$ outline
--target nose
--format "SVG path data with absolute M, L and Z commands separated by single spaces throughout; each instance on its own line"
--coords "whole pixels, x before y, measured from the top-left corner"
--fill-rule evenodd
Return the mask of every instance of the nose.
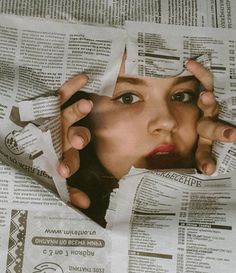
M 148 129 L 149 133 L 153 134 L 168 133 L 173 133 L 177 130 L 178 126 L 177 119 L 176 115 L 174 114 L 169 105 L 165 102 L 164 101 L 161 105 L 155 106 L 155 105 L 149 108 L 148 121 Z

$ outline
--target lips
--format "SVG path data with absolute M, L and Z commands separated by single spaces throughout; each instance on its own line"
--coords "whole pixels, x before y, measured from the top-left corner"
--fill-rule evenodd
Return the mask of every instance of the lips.
M 163 144 L 161 145 L 160 145 L 156 147 L 149 153 L 147 157 L 151 157 L 155 156 L 159 154 L 164 154 L 177 153 L 177 149 L 175 145 L 169 144 Z
M 146 163 L 146 168 L 151 169 L 167 169 L 178 168 L 182 166 L 182 158 L 178 152 L 176 146 L 171 144 L 163 144 L 156 147 L 147 155 L 145 159 Z

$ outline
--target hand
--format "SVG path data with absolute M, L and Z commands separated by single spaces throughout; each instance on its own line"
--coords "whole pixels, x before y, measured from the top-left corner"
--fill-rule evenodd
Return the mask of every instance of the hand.
M 93 106 L 92 101 L 83 99 L 82 99 L 69 106 L 62 110 L 61 118 L 62 130 L 62 142 L 63 150 L 62 159 L 57 170 L 62 177 L 67 178 L 74 174 L 79 168 L 80 164 L 79 150 L 83 149 L 89 142 L 91 137 L 90 132 L 87 128 L 84 127 L 72 126 L 74 123 L 80 120 L 90 113 Z M 60 87 L 59 91 L 61 106 L 66 102 L 78 91 L 87 83 L 88 77 L 84 74 L 80 74 L 71 79 L 67 81 Z M 88 196 L 83 192 L 76 188 L 69 187 L 70 201 L 76 206 L 80 208 L 88 208 L 90 205 L 90 200 Z
M 198 101 L 198 106 L 202 111 L 202 116 L 198 123 L 197 130 L 199 137 L 198 144 L 196 152 L 196 162 L 197 166 L 202 173 L 208 175 L 213 174 L 216 168 L 216 163 L 211 155 L 212 141 L 231 142 L 236 142 L 236 128 L 232 126 L 221 121 L 217 120 L 218 110 L 218 105 L 215 99 L 213 92 L 213 76 L 211 72 L 205 68 L 200 64 L 193 60 L 189 60 L 186 65 L 186 67 L 201 83 L 204 89 L 200 94 Z

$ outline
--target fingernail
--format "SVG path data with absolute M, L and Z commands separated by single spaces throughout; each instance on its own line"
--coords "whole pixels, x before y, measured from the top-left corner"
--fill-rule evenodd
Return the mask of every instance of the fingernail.
M 188 63 L 190 60 L 191 59 L 187 59 L 186 61 L 185 59 L 184 66 L 185 67 L 186 67 Z
M 93 107 L 93 103 L 92 100 L 88 100 L 88 101 L 91 105 L 91 107 Z
M 83 148 L 85 143 L 84 137 L 83 139 L 81 136 L 77 135 L 76 138 L 76 148 L 79 149 Z
M 63 177 L 68 177 L 70 173 L 70 170 L 67 164 L 63 162 L 60 164 L 60 172 Z
M 224 130 L 223 133 L 224 138 L 229 139 L 227 138 L 231 138 L 230 137 L 233 133 L 233 129 L 232 128 L 228 128 Z
M 213 93 L 211 92 L 202 91 L 200 94 L 200 99 L 203 104 L 207 105 L 211 105 L 215 102 L 215 98 Z
M 199 96 L 202 102 L 204 102 L 204 98 L 202 97 L 204 97 L 206 93 L 207 92 L 203 91 L 199 94 Z
M 203 164 L 202 167 L 202 172 L 205 174 L 207 174 L 207 164 Z
M 203 105 L 207 105 L 207 104 L 206 101 L 207 103 L 206 99 L 207 97 L 206 92 L 202 91 L 199 96 L 200 100 Z
M 88 81 L 89 79 L 89 75 L 84 72 L 82 72 L 81 75 L 85 76 L 87 79 Z
M 90 112 L 93 105 L 92 101 L 90 100 L 82 99 L 77 103 L 77 107 L 79 111 L 79 112 L 83 113 L 87 113 Z

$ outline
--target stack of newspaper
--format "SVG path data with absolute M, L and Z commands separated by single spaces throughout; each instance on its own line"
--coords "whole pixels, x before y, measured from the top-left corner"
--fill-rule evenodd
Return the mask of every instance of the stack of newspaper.
M 54 272 L 63 273 L 88 272 L 113 273 L 117 272 L 198 273 L 234 273 L 236 266 L 235 235 L 236 193 L 236 144 L 214 143 L 213 152 L 217 160 L 217 172 L 210 178 L 195 173 L 190 175 L 172 171 L 162 173 L 133 168 L 119 183 L 119 188 L 112 193 L 106 219 L 108 223 L 107 228 L 103 229 L 69 204 L 66 181 L 59 176 L 56 170 L 61 153 L 60 130 L 60 106 L 56 91 L 62 83 L 73 75 L 82 72 L 88 73 L 90 80 L 84 91 L 110 96 L 116 81 L 125 48 L 127 53 L 126 73 L 153 76 L 171 76 L 186 72 L 183 66 L 184 61 L 193 55 L 209 54 L 214 81 L 215 94 L 220 105 L 220 119 L 236 125 L 236 26 L 236 2 L 232 0 L 198 1 L 168 0 L 90 1 L 54 0 L 41 1 L 0 0 L 0 179 L 0 272 L 19 273 Z M 163 56 L 167 53 L 176 57 L 167 61 L 153 59 L 153 55 Z M 156 43 L 146 42 L 154 37 Z M 158 48 L 158 44 L 164 44 L 165 48 Z

